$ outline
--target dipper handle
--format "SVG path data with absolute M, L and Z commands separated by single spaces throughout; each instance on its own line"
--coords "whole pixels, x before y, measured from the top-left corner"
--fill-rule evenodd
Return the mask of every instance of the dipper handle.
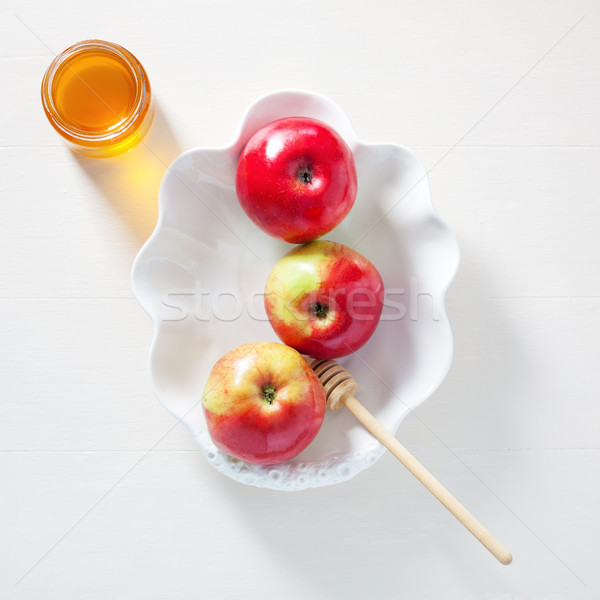
M 512 563 L 512 555 L 421 463 L 388 431 L 376 419 L 354 396 L 358 389 L 358 385 L 352 377 L 340 364 L 333 360 L 314 359 L 310 364 L 325 389 L 328 408 L 335 410 L 345 406 L 375 438 L 379 440 L 450 512 L 470 533 L 474 535 L 489 552 L 504 565 Z

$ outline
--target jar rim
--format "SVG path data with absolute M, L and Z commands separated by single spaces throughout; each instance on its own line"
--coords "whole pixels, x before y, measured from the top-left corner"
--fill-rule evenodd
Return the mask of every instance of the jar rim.
M 138 59 L 130 52 L 120 45 L 102 40 L 93 39 L 79 42 L 71 46 L 55 57 L 44 75 L 41 88 L 43 108 L 49 121 L 61 135 L 77 143 L 112 144 L 129 135 L 142 115 L 148 111 L 150 103 L 150 88 L 147 74 Z M 79 54 L 91 50 L 102 50 L 118 58 L 125 63 L 131 72 L 136 90 L 136 96 L 132 107 L 127 116 L 110 131 L 104 129 L 100 132 L 80 129 L 70 123 L 68 123 L 54 102 L 53 85 L 55 76 L 66 61 Z

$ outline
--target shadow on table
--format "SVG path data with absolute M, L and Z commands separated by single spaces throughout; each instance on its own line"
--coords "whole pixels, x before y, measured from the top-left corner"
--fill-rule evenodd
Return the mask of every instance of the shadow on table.
M 482 270 L 477 255 L 465 244 L 461 244 L 462 259 L 458 274 L 448 291 L 445 303 L 454 338 L 454 356 L 452 366 L 440 392 L 432 398 L 437 415 L 434 425 L 438 429 L 446 426 L 453 436 L 448 441 L 450 446 L 458 448 L 521 448 L 529 446 L 529 424 L 522 419 L 530 413 L 530 401 L 535 395 L 535 381 L 532 372 L 533 357 L 528 353 L 528 341 L 519 327 L 520 312 L 514 302 L 503 300 L 503 290 L 498 287 L 492 276 Z
M 123 155 L 110 158 L 92 158 L 74 152 L 73 156 L 83 171 L 93 182 L 127 226 L 140 244 L 145 242 L 154 229 L 158 214 L 158 192 L 161 181 L 168 167 L 177 155 L 181 154 L 181 148 L 172 131 L 164 113 L 157 103 L 152 124 L 147 134 L 139 144 Z

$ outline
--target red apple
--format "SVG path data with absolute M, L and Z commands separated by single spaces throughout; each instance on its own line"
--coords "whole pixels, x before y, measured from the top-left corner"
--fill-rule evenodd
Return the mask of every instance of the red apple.
M 303 354 L 326 359 L 340 357 L 354 352 L 366 343 L 376 328 L 380 318 L 383 305 L 384 287 L 380 274 L 370 261 L 356 251 L 342 244 L 328 241 L 315 241 L 294 249 L 277 262 L 267 281 L 265 289 L 265 308 L 270 321 L 279 338 L 286 344 L 295 348 Z
M 202 398 L 204 412 L 209 433 L 215 445 L 228 454 L 252 464 L 275 464 L 293 458 L 306 448 L 316 435 L 322 424 L 326 406 L 324 389 L 305 359 L 294 349 L 279 343 L 262 342 L 239 346 L 225 355 L 214 365 L 205 387 Z
M 254 222 L 268 234 L 291 243 L 300 243 L 313 240 L 330 231 L 342 221 L 354 204 L 357 188 L 356 170 L 351 150 L 337 132 L 321 121 L 303 117 L 289 117 L 272 122 L 255 133 L 247 143 L 239 159 L 236 175 L 236 192 L 242 208 Z

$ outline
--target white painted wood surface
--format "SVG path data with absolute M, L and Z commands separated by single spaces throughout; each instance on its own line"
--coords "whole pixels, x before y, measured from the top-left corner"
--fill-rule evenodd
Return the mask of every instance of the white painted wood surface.
M 583 599 L 600 597 L 597 544 L 600 533 L 600 202 L 600 8 L 596 1 L 547 2 L 296 2 L 106 2 L 90 6 L 70 0 L 1 3 L 0 11 L 1 143 L 0 296 L 0 598 L 15 599 L 342 599 Z M 168 162 L 187 147 L 228 144 L 247 105 L 259 95 L 281 87 L 305 87 L 329 96 L 346 110 L 362 139 L 403 143 L 417 152 L 429 169 L 434 203 L 455 231 L 462 249 L 462 265 L 446 299 L 455 337 L 455 359 L 445 383 L 399 428 L 398 437 L 515 555 L 511 567 L 500 566 L 389 455 L 349 483 L 290 495 L 241 486 L 211 470 L 188 435 L 154 399 L 146 369 L 152 324 L 132 297 L 129 276 L 132 259 L 155 225 L 157 189 Z M 160 109 L 146 144 L 122 159 L 108 162 L 79 158 L 69 152 L 45 120 L 39 100 L 39 83 L 53 53 L 91 36 L 119 42 L 133 51 L 147 68 Z

